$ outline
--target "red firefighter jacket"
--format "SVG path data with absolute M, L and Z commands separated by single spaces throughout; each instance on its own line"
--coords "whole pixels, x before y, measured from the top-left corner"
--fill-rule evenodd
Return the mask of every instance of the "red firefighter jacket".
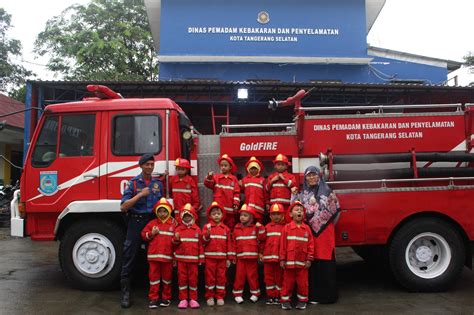
M 282 223 L 277 223 L 271 222 L 266 225 L 266 237 L 263 248 L 263 255 L 262 262 L 279 262 L 279 253 L 280 241 L 281 233 L 286 224 Z
M 280 249 L 279 260 L 285 262 L 285 268 L 304 268 L 306 261 L 313 261 L 314 249 L 314 243 L 311 231 L 308 225 L 303 223 L 299 226 L 292 221 L 292 222 L 288 224 L 282 229 L 280 241 Z
M 173 201 L 174 205 L 175 213 L 175 217 L 183 207 L 186 203 L 190 203 L 197 211 L 200 207 L 200 202 L 198 190 L 195 180 L 191 176 L 187 175 L 180 179 L 178 175 L 170 177 L 170 184 Z
M 222 174 L 215 174 L 211 180 L 205 179 L 204 182 L 205 186 L 213 190 L 213 200 L 219 203 L 223 207 L 227 214 L 233 214 L 234 212 L 233 205 L 240 205 L 240 188 L 237 179 L 234 175 L 230 174 L 226 175 Z
M 280 179 L 272 184 L 271 181 L 274 177 L 279 176 L 280 173 L 276 172 L 272 173 L 267 179 L 266 189 L 269 193 L 270 202 L 271 204 L 276 203 L 280 203 L 285 205 L 289 205 L 291 201 L 291 189 L 296 186 L 296 179 L 294 175 L 289 173 L 286 171 L 280 174 L 283 174 L 284 180 Z
M 175 230 L 175 234 L 179 233 L 180 238 L 173 237 L 173 244 L 175 244 L 175 248 L 174 257 L 176 261 L 181 262 L 191 262 L 200 263 L 204 262 L 203 250 L 201 240 L 201 230 L 195 223 L 188 227 L 184 224 L 180 224 Z
M 233 260 L 235 257 L 230 230 L 226 225 L 222 223 L 218 224 L 211 222 L 203 226 L 202 234 L 202 238 L 204 249 L 204 254 L 205 258 Z M 210 235 L 207 237 L 207 231 L 210 231 Z
M 170 217 L 167 221 L 163 222 L 157 218 L 149 222 L 144 228 L 141 233 L 141 236 L 143 240 L 149 243 L 148 245 L 147 256 L 148 260 L 165 262 L 169 262 L 173 260 L 173 248 L 172 239 L 174 235 L 175 227 L 174 220 Z M 152 234 L 152 230 L 155 225 L 157 227 L 159 232 L 154 237 Z
M 268 198 L 267 193 L 265 186 L 265 178 L 258 176 L 253 176 L 249 174 L 242 179 L 242 188 L 244 191 L 245 198 L 245 202 L 248 206 L 252 207 L 257 210 L 258 214 L 263 217 L 265 210 L 265 206 L 268 202 Z
M 240 223 L 235 226 L 232 237 L 233 239 L 234 247 L 237 259 L 258 259 L 259 254 L 261 250 L 260 248 L 265 239 L 265 228 L 262 224 L 258 227 L 253 223 L 247 226 L 244 226 Z

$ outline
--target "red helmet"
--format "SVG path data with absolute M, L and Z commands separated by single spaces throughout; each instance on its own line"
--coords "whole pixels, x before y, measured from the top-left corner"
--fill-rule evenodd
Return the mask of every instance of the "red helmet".
M 291 165 L 291 161 L 290 163 L 286 155 L 284 155 L 280 153 L 280 154 L 277 155 L 273 161 L 273 163 L 282 162 L 282 163 L 286 163 L 287 165 Z
M 206 215 L 209 219 L 210 218 L 210 214 L 212 209 L 217 208 L 221 210 L 222 214 L 223 215 L 222 220 L 224 219 L 226 214 L 224 209 L 217 201 L 213 201 L 209 207 L 208 207 L 206 211 Z
M 193 168 L 193 166 L 191 166 L 189 161 L 187 159 L 181 158 L 177 158 L 175 161 L 175 167 L 181 167 L 189 169 Z
M 158 209 L 161 208 L 165 208 L 168 212 L 168 216 L 171 216 L 171 214 L 173 210 L 173 206 L 168 202 L 166 198 L 162 197 L 154 206 L 154 212 L 158 217 Z
M 244 203 L 239 211 L 240 213 L 245 212 L 250 213 L 252 215 L 254 219 L 256 218 L 258 214 L 256 210 L 252 207 Z
M 186 203 L 181 209 L 179 215 L 182 222 L 182 220 L 185 214 L 189 214 L 192 215 L 194 223 L 197 221 L 197 214 L 194 208 L 190 203 Z
M 256 157 L 252 156 L 247 162 L 245 166 L 247 171 L 249 171 L 250 168 L 254 167 L 258 169 L 258 174 L 260 174 L 264 168 L 263 165 Z
M 305 216 L 306 210 L 303 204 L 299 201 L 295 201 L 289 206 L 288 211 L 288 213 L 290 213 L 294 207 L 298 205 L 302 207 L 303 209 L 303 213 Z
M 284 214 L 285 212 L 284 206 L 282 204 L 278 203 L 275 203 L 271 205 L 269 210 L 269 214 L 276 213 L 280 213 Z
M 228 162 L 230 164 L 231 168 L 231 173 L 235 173 L 237 170 L 237 168 L 232 158 L 227 154 L 223 154 L 219 157 L 218 162 L 219 166 L 222 160 L 224 160 Z

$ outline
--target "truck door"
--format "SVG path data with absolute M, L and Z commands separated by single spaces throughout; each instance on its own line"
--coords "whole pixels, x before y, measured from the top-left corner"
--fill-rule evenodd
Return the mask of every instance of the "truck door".
M 83 113 L 79 114 L 73 114 L 53 115 L 45 117 L 32 151 L 31 157 L 27 162 L 25 172 L 26 176 L 25 181 L 27 189 L 24 190 L 26 194 L 25 198 L 29 219 L 35 219 L 35 214 L 38 220 L 42 218 L 46 221 L 48 215 L 56 216 L 72 202 L 82 200 L 95 200 L 99 198 L 99 158 L 98 145 L 100 137 L 99 113 Z M 35 226 L 35 222 L 28 222 L 30 228 Z M 45 229 L 50 230 L 51 226 Z
M 120 199 L 130 179 L 138 175 L 141 171 L 137 162 L 140 156 L 145 153 L 153 153 L 155 156 L 155 173 L 163 173 L 165 166 L 164 145 L 162 135 L 163 122 L 162 121 L 162 112 L 153 110 L 155 111 L 141 111 L 109 112 L 108 123 L 110 127 L 110 139 L 107 151 L 107 199 Z

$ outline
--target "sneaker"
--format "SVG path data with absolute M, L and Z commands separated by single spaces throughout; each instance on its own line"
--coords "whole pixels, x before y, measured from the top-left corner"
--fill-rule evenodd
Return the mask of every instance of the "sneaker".
M 158 300 L 150 300 L 149 303 L 148 307 L 150 308 L 148 309 L 156 309 L 158 306 Z
M 273 305 L 274 303 L 274 299 L 273 298 L 269 298 L 268 300 L 267 298 L 266 305 Z
M 240 296 L 236 297 L 234 299 L 237 304 L 242 304 L 244 301 L 242 297 Z
M 189 302 L 189 306 L 193 309 L 195 309 L 200 308 L 200 304 L 195 300 L 190 300 Z
M 316 305 L 320 303 L 316 301 L 315 301 L 309 301 L 309 304 L 314 305 Z
M 251 295 L 250 300 L 254 303 L 256 303 L 258 301 L 259 297 L 255 295 Z
M 303 302 L 298 302 L 296 306 L 296 309 L 302 310 L 306 309 L 307 303 Z
M 280 303 L 280 302 L 279 298 L 274 298 L 273 301 L 274 306 L 275 305 L 279 305 Z
M 291 304 L 288 302 L 284 302 L 281 304 L 281 308 L 284 310 L 291 310 L 292 308 Z
M 217 305 L 219 306 L 223 306 L 225 304 L 224 299 L 217 299 Z
M 178 308 L 181 309 L 186 309 L 188 306 L 188 301 L 186 300 L 181 300 L 178 305 Z
M 215 304 L 214 298 L 208 298 L 206 302 L 208 306 L 214 306 Z
M 166 307 L 170 306 L 171 303 L 170 300 L 162 300 L 159 305 L 162 307 Z

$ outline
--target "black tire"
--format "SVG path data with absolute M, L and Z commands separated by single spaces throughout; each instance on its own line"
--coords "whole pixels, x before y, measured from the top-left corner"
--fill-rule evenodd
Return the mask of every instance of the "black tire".
M 439 292 L 446 291 L 460 277 L 464 264 L 466 254 L 463 239 L 455 227 L 442 219 L 434 218 L 424 218 L 411 221 L 405 224 L 394 236 L 390 244 L 389 253 L 389 260 L 390 266 L 394 279 L 402 286 L 410 291 L 419 292 Z M 412 240 L 414 241 L 410 250 L 406 251 Z M 447 254 L 450 250 L 451 257 Z
M 125 236 L 125 231 L 118 225 L 112 222 L 101 219 L 88 219 L 76 222 L 65 231 L 59 247 L 59 259 L 61 268 L 65 276 L 74 287 L 84 290 L 108 290 L 113 289 L 118 285 L 121 270 L 122 260 L 122 249 Z M 115 252 L 115 259 L 103 269 L 103 274 L 94 275 L 90 276 L 79 270 L 75 264 L 73 257 L 74 245 L 83 237 L 92 233 L 100 237 L 94 238 L 99 242 L 103 242 L 107 240 L 110 245 L 108 250 L 105 255 L 110 259 L 112 250 Z

